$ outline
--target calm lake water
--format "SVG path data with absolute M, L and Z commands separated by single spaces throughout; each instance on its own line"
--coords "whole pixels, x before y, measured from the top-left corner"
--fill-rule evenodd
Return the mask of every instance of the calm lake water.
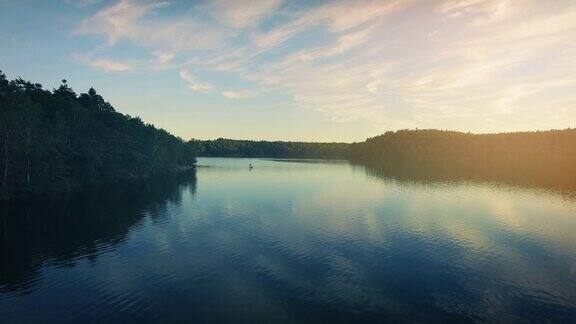
M 377 176 L 374 172 L 342 162 L 327 162 L 200 158 L 196 175 L 136 184 L 114 185 L 69 196 L 44 199 L 22 206 L 5 206 L 0 209 L 0 323 L 43 322 L 100 322 L 145 320 L 149 322 L 226 322 L 230 323 L 335 322 L 560 322 L 576 322 L 576 195 L 537 189 L 525 189 L 479 183 L 402 181 Z M 248 171 L 248 162 L 256 168 Z

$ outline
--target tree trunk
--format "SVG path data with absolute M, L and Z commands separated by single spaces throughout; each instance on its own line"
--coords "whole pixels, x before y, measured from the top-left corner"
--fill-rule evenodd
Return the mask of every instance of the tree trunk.
M 26 168 L 26 174 L 27 188 L 30 189 L 30 133 L 31 131 L 29 126 L 26 130 L 27 136 L 27 141 L 26 139 L 27 144 L 26 145 L 27 149 L 26 154 L 27 163 Z
M 5 157 L 4 174 L 3 181 L 2 190 L 5 194 L 7 180 L 8 172 L 8 153 L 9 135 L 7 130 L 5 133 Z

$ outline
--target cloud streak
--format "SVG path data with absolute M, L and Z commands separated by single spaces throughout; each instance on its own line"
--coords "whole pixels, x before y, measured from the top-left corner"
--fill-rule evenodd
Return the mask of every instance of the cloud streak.
M 186 82 L 188 86 L 189 89 L 196 92 L 201 92 L 206 93 L 211 91 L 213 87 L 211 84 L 197 80 L 188 70 L 184 69 L 179 72 L 179 74 L 180 78 Z
M 218 19 L 225 25 L 238 28 L 246 27 L 258 24 L 259 21 L 266 16 L 272 13 L 280 6 L 281 2 L 280 0 L 261 0 L 257 1 L 245 0 L 212 0 L 210 8 L 210 13 Z
M 160 70 L 176 71 L 192 91 L 206 93 L 214 89 L 227 99 L 241 99 L 256 96 L 256 92 L 230 89 L 246 89 L 254 86 L 278 97 L 290 97 L 293 105 L 313 110 L 336 123 L 360 121 L 377 129 L 393 129 L 407 127 L 426 127 L 492 131 L 524 129 L 539 127 L 567 127 L 567 121 L 576 117 L 572 104 L 576 99 L 574 52 L 576 29 L 576 3 L 561 0 L 545 8 L 536 0 L 461 0 L 427 1 L 396 0 L 384 1 L 329 1 L 316 4 L 267 0 L 257 2 L 216 0 L 191 7 L 181 14 L 167 13 L 173 5 L 165 2 L 121 0 L 104 8 L 82 22 L 75 35 L 99 35 L 110 52 L 123 41 L 139 46 L 150 54 L 150 66 Z M 122 71 L 124 67 L 105 60 L 85 60 L 86 64 L 105 70 Z M 199 81 L 189 72 L 201 70 L 217 74 L 213 84 Z M 231 87 L 227 82 L 231 77 L 241 83 Z
M 94 58 L 89 55 L 84 55 L 76 53 L 72 53 L 72 57 L 76 60 L 97 69 L 107 72 L 125 72 L 130 71 L 135 69 L 135 65 L 133 62 L 125 61 L 114 60 L 105 58 Z
M 223 91 L 221 94 L 225 97 L 229 99 L 245 99 L 253 97 L 256 95 L 256 92 L 251 90 L 241 90 L 237 91 Z

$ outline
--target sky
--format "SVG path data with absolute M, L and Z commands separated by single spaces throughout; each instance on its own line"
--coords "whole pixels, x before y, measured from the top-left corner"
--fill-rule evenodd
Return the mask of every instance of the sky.
M 243 0 L 160 1 L 148 0 L 0 0 L 0 69 L 10 78 L 19 77 L 42 84 L 49 89 L 57 87 L 63 77 L 79 93 L 93 87 L 120 112 L 138 117 L 185 139 L 209 139 L 218 138 L 319 141 L 361 141 L 389 130 L 423 128 L 447 129 L 482 133 L 576 127 L 576 0 L 337 0 L 333 1 Z

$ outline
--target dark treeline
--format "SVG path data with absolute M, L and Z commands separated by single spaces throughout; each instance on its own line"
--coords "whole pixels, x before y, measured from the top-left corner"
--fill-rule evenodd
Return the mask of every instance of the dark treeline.
M 172 172 L 184 166 L 191 166 L 195 163 L 194 152 L 181 139 L 138 119 L 119 113 L 92 88 L 86 93 L 76 94 L 64 80 L 58 89 L 52 91 L 44 90 L 40 84 L 17 79 L 11 81 L 0 71 L 0 197 L 5 198 L 30 193 L 61 191 L 87 184 L 104 183 L 121 179 L 142 177 L 165 172 Z
M 407 178 L 414 177 L 432 179 L 476 179 L 502 181 L 509 183 L 574 189 L 576 185 L 576 129 L 490 134 L 474 134 L 450 131 L 430 130 L 405 130 L 390 132 L 368 139 L 364 142 L 352 144 L 349 149 L 348 154 L 350 160 L 372 167 L 378 174 Z
M 255 158 L 259 157 L 274 158 L 301 158 L 324 159 L 342 159 L 346 157 L 346 150 L 350 144 L 344 143 L 326 143 L 304 142 L 263 141 L 237 140 L 219 138 L 215 140 L 191 140 L 186 144 L 193 147 L 198 156 L 209 157 L 250 157 Z
M 359 144 L 236 140 L 226 139 L 185 141 L 138 119 L 119 113 L 92 88 L 86 93 L 76 94 L 64 80 L 58 89 L 47 91 L 39 84 L 17 79 L 9 81 L 0 71 L 0 198 L 10 198 L 26 193 L 40 193 L 62 191 L 88 184 L 95 184 L 176 171 L 194 165 L 196 156 L 337 159 L 346 159 L 369 166 L 379 173 L 399 177 L 414 177 L 436 179 L 481 179 L 547 186 L 576 188 L 576 129 L 492 134 L 474 134 L 450 131 L 430 130 L 401 130 L 370 138 Z

